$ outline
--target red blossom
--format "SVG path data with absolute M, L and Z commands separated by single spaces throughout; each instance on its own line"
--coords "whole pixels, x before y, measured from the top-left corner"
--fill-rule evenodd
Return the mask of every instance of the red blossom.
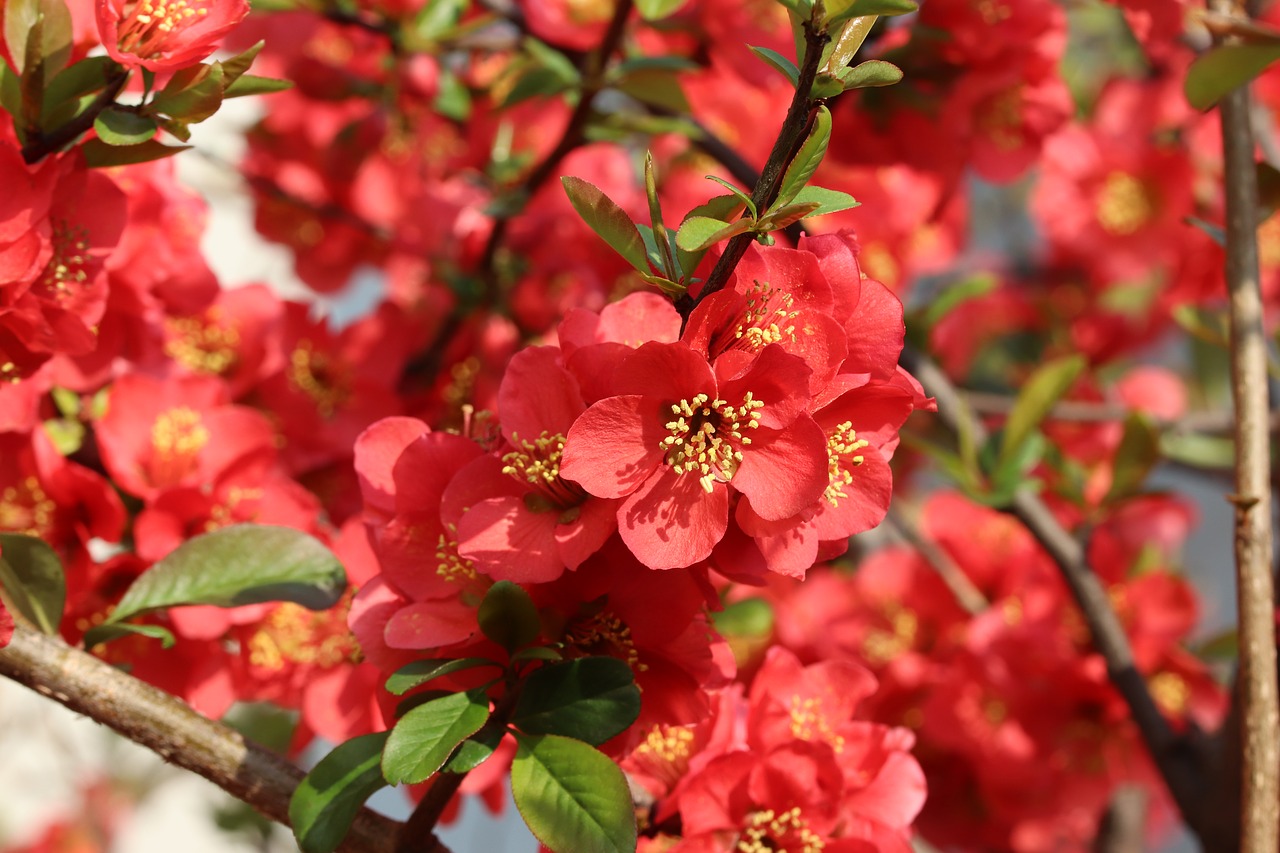
M 248 0 L 96 0 L 97 21 L 102 42 L 113 59 L 127 67 L 141 67 L 157 72 L 170 71 L 197 63 L 217 49 L 223 37 L 249 13 Z

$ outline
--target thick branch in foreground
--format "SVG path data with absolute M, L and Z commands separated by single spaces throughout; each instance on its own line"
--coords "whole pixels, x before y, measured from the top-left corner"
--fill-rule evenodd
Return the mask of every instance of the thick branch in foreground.
M 1235 410 L 1235 494 L 1228 497 L 1234 508 L 1239 654 L 1237 685 L 1241 742 L 1241 850 L 1245 853 L 1275 853 L 1280 833 L 1280 700 L 1277 689 L 1274 584 L 1272 572 L 1272 532 L 1267 359 L 1257 246 L 1258 194 L 1248 90 L 1244 86 L 1230 93 L 1220 104 L 1224 155 L 1224 186 L 1226 198 L 1226 285 L 1229 299 L 1231 379 Z M 1218 3 L 1218 11 L 1231 13 L 1234 3 Z
M 1132 718 L 1184 818 L 1209 849 L 1224 849 L 1211 844 L 1214 822 L 1206 795 L 1213 784 L 1205 772 L 1207 758 L 1199 737 L 1175 735 L 1158 708 L 1136 663 L 1125 633 L 1096 574 L 1089 567 L 1083 546 L 1062 526 L 1036 494 L 1024 489 L 1016 492 L 1007 510 L 1020 519 L 1056 564 L 1088 626 L 1094 646 L 1105 661 L 1110 680 L 1128 706 Z M 979 446 L 987 440 L 986 430 L 947 376 L 932 360 L 909 347 L 904 349 L 902 362 L 937 401 L 939 418 L 953 435 L 968 433 Z
M 0 651 L 0 673 L 158 753 L 165 760 L 204 777 L 273 820 L 288 825 L 289 800 L 304 774 L 289 762 L 250 741 L 231 728 L 204 717 L 178 699 L 115 668 L 93 656 L 23 626 L 17 626 L 10 645 Z M 400 823 L 362 808 L 340 850 L 344 853 L 392 853 Z

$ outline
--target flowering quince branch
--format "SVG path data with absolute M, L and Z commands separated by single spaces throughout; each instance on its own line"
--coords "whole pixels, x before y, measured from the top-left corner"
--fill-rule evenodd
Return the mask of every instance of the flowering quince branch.
M 803 22 L 805 52 L 794 94 L 777 137 L 752 192 L 752 200 L 757 210 L 766 210 L 777 197 L 783 175 L 804 142 L 814 117 L 814 111 L 821 99 L 813 98 L 812 91 L 823 57 L 823 49 L 830 40 L 830 35 L 818 23 L 825 18 L 823 2 L 816 0 L 810 19 Z M 685 294 L 676 301 L 676 307 L 686 321 L 696 306 L 703 300 L 724 288 L 729 281 L 735 268 L 755 238 L 751 233 L 742 233 L 731 238 L 695 298 Z
M 110 70 L 106 86 L 83 112 L 46 133 L 36 128 L 30 130 L 26 141 L 20 150 L 25 163 L 34 164 L 52 154 L 62 150 L 92 128 L 96 119 L 113 104 L 129 79 L 128 70 L 118 66 Z
M 1268 403 L 1267 335 L 1264 328 L 1257 239 L 1258 193 L 1248 84 L 1243 84 L 1225 96 L 1220 104 L 1226 204 L 1226 246 L 1225 277 L 1229 301 L 1232 390 L 1235 406 L 1235 494 L 1228 497 L 1234 508 L 1237 605 L 1240 655 L 1236 695 L 1241 732 L 1240 849 L 1246 853 L 1269 853 L 1276 850 L 1280 833 L 1280 692 L 1277 687 L 1277 669 L 1273 558 L 1270 437 Z M 1215 5 L 1218 12 L 1244 14 L 1242 5 L 1226 0 Z
M 28 687 L 154 751 L 162 758 L 204 777 L 273 820 L 289 825 L 289 800 L 304 775 L 298 768 L 235 731 L 194 711 L 186 703 L 119 670 L 96 657 L 19 624 L 15 629 L 10 644 L 0 649 L 0 674 Z M 368 809 L 360 809 L 340 850 L 346 853 L 391 853 L 401 825 Z
M 899 536 L 923 555 L 932 568 L 936 571 L 961 606 L 971 615 L 976 615 L 986 610 L 990 603 L 953 559 L 935 542 L 924 534 L 916 523 L 905 515 L 899 506 L 890 509 L 885 521 L 890 530 Z
M 1114 403 L 1065 400 L 1055 404 L 1045 416 L 1045 420 L 1076 423 L 1101 423 L 1122 422 L 1135 410 L 1131 407 Z M 1191 412 L 1176 418 L 1150 417 L 1155 428 L 1181 434 L 1195 433 L 1210 434 L 1227 434 L 1234 430 L 1234 417 L 1231 411 L 1211 411 Z M 1009 415 L 1017 399 L 1009 395 L 968 390 L 961 392 L 972 410 L 979 415 Z M 1280 410 L 1268 414 L 1268 428 L 1272 433 L 1280 429 Z
M 1007 510 L 1021 521 L 1053 559 L 1083 615 L 1095 647 L 1106 663 L 1108 676 L 1129 707 L 1132 718 L 1185 819 L 1206 845 L 1212 847 L 1211 833 L 1221 831 L 1209 806 L 1208 794 L 1214 791 L 1207 768 L 1211 766 L 1208 742 L 1194 728 L 1186 734 L 1175 734 L 1154 700 L 1149 687 L 1136 665 L 1132 648 L 1098 577 L 1087 563 L 1084 548 L 1056 519 L 1051 511 L 1036 494 L 1020 488 L 1013 495 Z M 937 401 L 939 419 L 952 435 L 968 434 L 980 446 L 987 438 L 986 431 L 945 373 L 930 358 L 907 345 L 902 353 L 902 362 Z

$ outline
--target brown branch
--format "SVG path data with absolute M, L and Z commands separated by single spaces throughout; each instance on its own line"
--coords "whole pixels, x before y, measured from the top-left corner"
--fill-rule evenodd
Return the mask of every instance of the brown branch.
M 1280 837 L 1280 692 L 1277 687 L 1274 583 L 1272 572 L 1272 530 L 1267 359 L 1256 232 L 1258 221 L 1258 192 L 1247 84 L 1228 94 L 1220 104 L 1224 159 L 1224 186 L 1226 201 L 1226 287 L 1229 299 L 1231 380 L 1236 412 L 1235 494 L 1227 497 L 1233 506 L 1239 643 L 1238 694 L 1242 752 L 1240 812 L 1242 853 L 1275 853 Z M 1220 0 L 1214 5 L 1217 12 L 1245 14 L 1232 0 Z
M 1224 849 L 1209 843 L 1212 821 L 1206 795 L 1213 785 L 1205 771 L 1209 763 L 1207 744 L 1196 732 L 1176 736 L 1155 703 L 1143 676 L 1137 667 L 1125 633 L 1096 574 L 1090 569 L 1081 543 L 1065 530 L 1038 496 L 1023 488 L 1015 492 L 1008 510 L 1024 524 L 1056 564 L 1087 624 L 1094 646 L 1104 660 L 1110 681 L 1127 704 L 1132 718 L 1186 822 L 1210 849 Z M 932 360 L 909 347 L 903 350 L 902 362 L 937 401 L 939 419 L 954 436 L 967 433 L 978 446 L 987 440 L 986 430 L 946 375 Z
M 1056 403 L 1046 416 L 1045 421 L 1077 423 L 1107 423 L 1124 421 L 1135 409 L 1116 403 L 1067 400 Z M 1234 430 L 1234 413 L 1227 411 L 1203 411 L 1189 413 L 1177 418 L 1152 417 L 1152 421 L 1158 429 L 1175 433 L 1228 434 Z M 1004 416 L 1011 412 L 1016 401 L 1015 396 L 989 392 L 961 391 L 970 408 L 979 415 Z M 1267 415 L 1268 429 L 1272 432 L 1280 431 L 1280 410 Z
M 178 699 L 115 668 L 89 654 L 23 626 L 17 626 L 10 645 L 0 651 L 0 673 L 158 753 L 163 759 L 204 777 L 273 820 L 289 826 L 288 807 L 291 796 L 304 775 L 297 767 L 224 725 L 204 717 Z M 400 824 L 365 808 L 359 812 L 340 850 L 344 853 L 392 853 Z
M 963 609 L 971 615 L 978 615 L 987 609 L 989 602 L 965 572 L 942 547 L 925 535 L 913 521 L 907 518 L 897 509 L 891 508 L 885 520 L 889 529 L 913 547 L 939 576 Z
M 585 56 L 580 65 L 583 81 L 578 101 L 555 147 L 523 180 L 520 191 L 525 200 L 531 198 L 542 185 L 551 178 L 567 155 L 583 144 L 595 97 L 605 86 L 605 72 L 609 59 L 620 44 L 633 6 L 633 0 L 618 0 L 614 14 L 597 50 Z M 481 257 L 479 268 L 487 281 L 492 281 L 497 254 L 505 238 L 507 227 L 514 213 L 497 217 Z
M 1113 794 L 1110 803 L 1101 823 L 1093 848 L 1094 853 L 1144 853 L 1145 845 L 1147 806 L 1147 794 L 1141 787 L 1129 785 L 1118 788 Z
M 445 849 L 434 833 L 434 829 L 445 809 L 466 777 L 465 773 L 450 773 L 440 772 L 408 820 L 400 829 L 394 853 L 434 853 Z
M 49 155 L 58 152 L 92 128 L 98 116 L 113 103 L 123 89 L 129 75 L 128 70 L 115 65 L 107 75 L 105 87 L 83 112 L 49 132 L 33 134 L 22 147 L 21 154 L 26 164 L 34 164 Z
M 822 52 L 829 39 L 828 34 L 818 29 L 814 22 L 824 17 L 821 1 L 815 5 L 813 19 L 804 23 L 805 56 L 795 91 L 779 133 L 753 190 L 751 198 L 758 211 L 763 212 L 776 200 L 785 171 L 804 142 L 812 124 L 817 103 L 810 95 L 822 60 Z M 750 233 L 736 235 L 729 241 L 696 298 L 686 295 L 676 301 L 676 307 L 686 320 L 697 303 L 724 287 L 755 236 Z

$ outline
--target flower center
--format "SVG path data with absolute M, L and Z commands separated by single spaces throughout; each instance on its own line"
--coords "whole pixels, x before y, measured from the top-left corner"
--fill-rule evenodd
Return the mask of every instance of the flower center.
M 629 627 L 613 614 L 608 612 L 601 612 L 589 618 L 576 621 L 566 631 L 564 642 L 588 654 L 615 657 L 627 663 L 635 673 L 646 671 L 649 667 L 641 662 Z
M 446 534 L 440 534 L 436 555 L 439 562 L 435 572 L 447 582 L 462 582 L 474 580 L 477 575 L 472 561 L 461 556 L 458 552 L 458 542 L 456 538 L 448 538 Z M 446 526 L 450 533 L 456 536 L 456 526 L 451 524 Z
M 349 606 L 349 600 L 332 611 L 313 612 L 293 603 L 284 603 L 274 609 L 248 641 L 248 653 L 252 665 L 273 670 L 283 669 L 286 664 L 311 665 L 327 669 L 346 662 L 354 662 L 360 658 L 356 641 L 346 626 L 346 611 Z
M 886 614 L 890 623 L 890 630 L 873 630 L 865 638 L 862 645 L 862 652 L 867 661 L 874 665 L 886 664 L 914 646 L 919 628 L 918 618 L 914 612 L 893 605 Z
M 535 441 L 521 440 L 517 433 L 512 435 L 512 442 L 518 449 L 508 452 L 502 457 L 504 473 L 528 483 L 551 504 L 550 508 L 565 509 L 582 503 L 586 493 L 575 484 L 568 483 L 559 476 L 561 458 L 566 437 L 562 434 L 550 435 L 544 430 Z
M 336 364 L 324 355 L 316 352 L 312 343 L 304 338 L 291 353 L 288 374 L 290 383 L 313 400 L 322 417 L 329 418 L 350 396 L 346 381 Z
M 1191 697 L 1191 692 L 1185 680 L 1173 672 L 1165 671 L 1157 674 L 1148 680 L 1148 686 L 1151 693 L 1162 710 L 1170 716 L 1179 717 L 1185 713 Z
M 794 321 L 799 312 L 792 310 L 795 301 L 791 294 L 774 288 L 769 284 L 756 281 L 746 294 L 746 307 L 735 323 L 713 336 L 708 348 L 713 358 L 732 349 L 757 352 L 769 344 L 795 340 L 795 328 Z
M 677 473 L 696 472 L 703 490 L 711 494 L 715 482 L 729 482 L 737 471 L 743 458 L 740 447 L 752 443 L 744 431 L 758 428 L 759 410 L 765 406 L 748 392 L 740 405 L 735 407 L 720 399 L 712 400 L 704 393 L 670 406 L 675 419 L 664 424 L 669 433 L 660 444 L 666 453 L 665 460 Z
M 798 739 L 808 741 L 822 741 L 828 743 L 836 753 L 842 752 L 845 744 L 845 738 L 833 730 L 824 713 L 821 699 L 817 697 L 803 697 L 794 694 L 789 700 L 790 732 Z
M 141 57 L 147 58 L 159 56 L 168 46 L 166 42 L 198 20 L 208 15 L 207 0 L 194 0 L 195 6 L 185 0 L 139 0 L 126 12 L 119 30 L 118 44 L 120 49 Z
M 195 316 L 166 319 L 165 324 L 169 337 L 164 346 L 165 353 L 175 360 L 193 371 L 211 374 L 223 374 L 233 366 L 237 359 L 236 348 L 240 341 L 238 329 L 221 325 L 217 320 L 216 309 L 211 309 L 207 319 Z
M 748 818 L 735 849 L 736 853 L 821 853 L 826 847 L 822 838 L 811 830 L 798 807 L 778 813 L 771 809 L 753 812 Z
M 1101 227 L 1110 234 L 1124 236 L 1135 232 L 1150 220 L 1154 212 L 1153 200 L 1143 183 L 1131 174 L 1115 171 L 1108 175 L 1096 202 L 1096 216 Z
M 864 461 L 864 456 L 856 452 L 869 446 L 869 441 L 858 438 L 850 422 L 846 421 L 836 427 L 834 432 L 828 437 L 827 450 L 829 469 L 829 482 L 823 495 L 832 506 L 838 506 L 839 499 L 849 497 L 844 488 L 852 483 L 853 477 L 850 468 L 861 465 Z
M 87 230 L 61 222 L 54 226 L 52 237 L 53 254 L 44 271 L 38 284 L 39 292 L 46 298 L 60 304 L 88 284 L 89 247 Z
M 56 503 L 48 497 L 35 476 L 28 476 L 16 485 L 6 486 L 0 494 L 0 530 L 35 536 L 51 533 Z

